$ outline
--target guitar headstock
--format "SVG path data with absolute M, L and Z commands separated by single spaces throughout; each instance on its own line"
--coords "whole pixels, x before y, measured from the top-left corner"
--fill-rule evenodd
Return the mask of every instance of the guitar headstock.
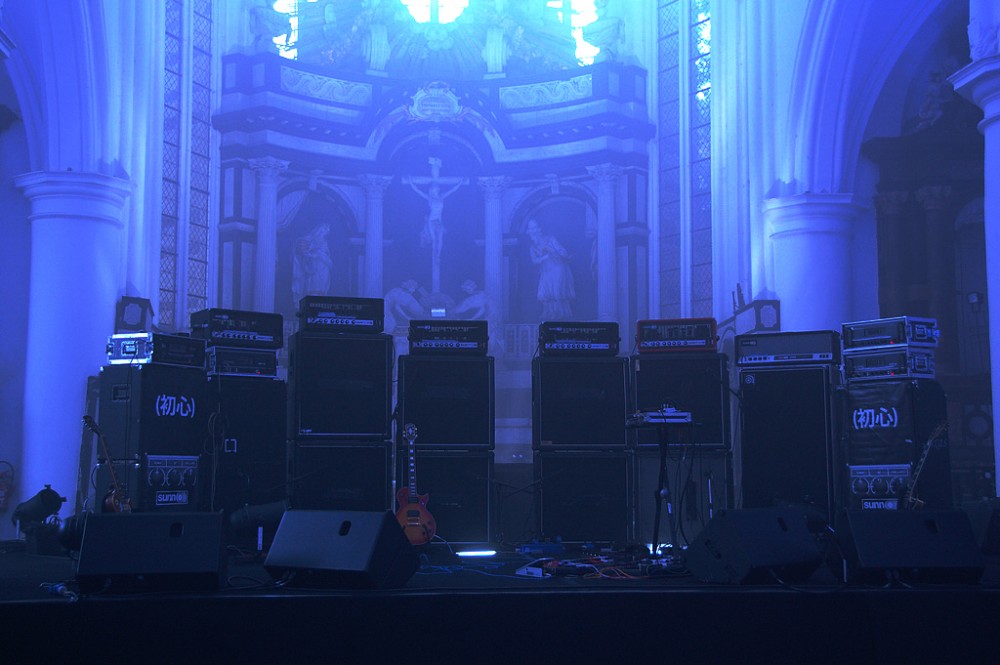
M 417 428 L 413 423 L 408 423 L 403 426 L 402 434 L 407 443 L 413 443 L 417 436 Z
M 84 415 L 82 418 L 85 427 L 89 431 L 94 435 L 101 436 L 101 432 L 97 424 L 94 420 L 90 415 Z

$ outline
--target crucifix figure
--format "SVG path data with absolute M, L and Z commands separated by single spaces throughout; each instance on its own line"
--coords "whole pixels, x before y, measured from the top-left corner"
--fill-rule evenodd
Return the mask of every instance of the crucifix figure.
M 448 177 L 440 177 L 440 171 L 442 163 L 441 158 L 431 157 L 427 160 L 431 168 L 431 177 L 425 177 L 413 176 L 404 178 L 404 183 L 409 184 L 416 193 L 428 202 L 429 210 L 425 226 L 422 232 L 422 242 L 431 244 L 432 256 L 432 292 L 436 293 L 440 292 L 440 258 L 445 230 L 443 223 L 443 214 L 444 200 L 462 186 L 468 184 L 468 178 Z M 427 191 L 421 190 L 417 185 L 427 185 Z M 441 186 L 451 186 L 444 191 Z

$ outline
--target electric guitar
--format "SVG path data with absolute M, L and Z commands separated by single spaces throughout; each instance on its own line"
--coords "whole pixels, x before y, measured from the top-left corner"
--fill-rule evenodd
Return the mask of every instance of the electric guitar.
M 914 471 L 913 478 L 908 487 L 903 500 L 903 508 L 909 510 L 923 508 L 924 502 L 916 496 L 916 487 L 926 461 L 933 446 L 940 436 L 947 431 L 948 425 L 947 421 L 942 421 L 932 432 L 929 436 L 924 446 L 919 460 Z
M 105 438 L 98 426 L 91 416 L 85 414 L 82 419 L 86 429 L 98 437 L 104 457 L 107 462 L 111 477 L 111 487 L 104 497 L 102 505 L 102 512 L 118 513 L 131 512 L 132 508 L 130 500 L 120 485 L 114 470 L 114 464 L 110 456 Z
M 429 498 L 428 494 L 418 495 L 416 488 L 415 441 L 417 434 L 417 428 L 412 424 L 407 423 L 403 428 L 403 436 L 406 440 L 408 445 L 408 486 L 402 488 L 398 491 L 396 496 L 399 507 L 396 514 L 397 520 L 403 529 L 410 543 L 415 546 L 429 543 L 434 537 L 436 530 L 436 525 L 433 517 L 426 507 Z

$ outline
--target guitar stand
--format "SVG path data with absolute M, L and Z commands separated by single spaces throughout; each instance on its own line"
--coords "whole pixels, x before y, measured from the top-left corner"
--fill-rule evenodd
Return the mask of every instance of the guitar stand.
M 651 547 L 651 555 L 655 557 L 660 546 L 659 537 L 660 523 L 664 500 L 667 507 L 667 519 L 670 530 L 670 547 L 674 549 L 677 545 L 676 522 L 674 516 L 672 497 L 669 482 L 669 474 L 667 470 L 667 454 L 668 444 L 667 425 L 662 424 L 658 426 L 659 460 L 658 483 L 655 495 L 656 502 L 653 533 Z

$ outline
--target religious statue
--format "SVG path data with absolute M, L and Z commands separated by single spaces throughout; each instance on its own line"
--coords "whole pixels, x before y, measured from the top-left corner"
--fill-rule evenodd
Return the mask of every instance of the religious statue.
M 432 292 L 440 292 L 440 259 L 444 236 L 446 230 L 443 223 L 444 200 L 462 186 L 468 184 L 468 178 L 446 177 L 439 176 L 442 162 L 439 158 L 432 157 L 427 160 L 431 167 L 431 178 L 413 176 L 404 178 L 403 182 L 408 185 L 422 198 L 428 203 L 429 210 L 424 228 L 421 233 L 422 244 L 431 246 L 432 260 Z M 417 185 L 427 185 L 427 191 L 422 191 Z M 447 189 L 442 189 L 442 186 L 451 186 Z
M 290 15 L 273 9 L 273 3 L 266 0 L 254 0 L 249 12 L 250 24 L 250 32 L 253 37 L 252 47 L 255 52 L 275 52 L 277 47 L 274 41 L 275 37 L 284 36 L 286 44 L 291 31 Z
M 542 304 L 542 320 L 563 320 L 572 318 L 571 300 L 575 299 L 574 279 L 569 261 L 569 252 L 552 236 L 544 233 L 538 223 L 534 219 L 527 221 L 526 232 L 530 241 L 529 253 L 533 264 L 539 266 L 539 275 L 537 291 L 537 299 Z
M 407 279 L 398 286 L 388 291 L 384 297 L 384 330 L 391 335 L 408 335 L 409 320 L 413 319 L 426 318 L 429 314 L 417 298 L 418 284 L 414 279 Z
M 330 232 L 330 225 L 325 223 L 318 225 L 305 235 L 297 239 L 293 248 L 292 295 L 296 305 L 305 295 L 328 295 L 331 286 L 333 263 L 327 238 Z
M 478 288 L 478 284 L 473 279 L 467 279 L 461 285 L 462 291 L 467 295 L 455 308 L 452 312 L 457 318 L 487 321 L 490 343 L 489 341 L 490 353 L 495 356 L 501 355 L 503 338 L 499 311 L 496 301 L 484 291 Z

